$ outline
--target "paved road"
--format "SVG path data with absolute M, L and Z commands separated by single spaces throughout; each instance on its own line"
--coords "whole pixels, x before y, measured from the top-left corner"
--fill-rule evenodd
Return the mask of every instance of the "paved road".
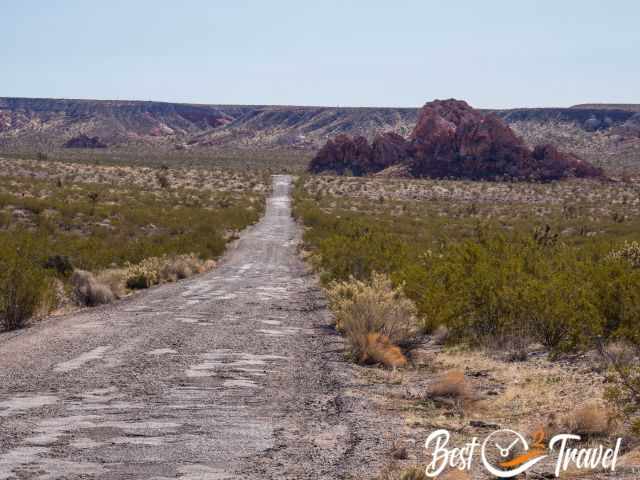
M 326 329 L 326 312 L 320 292 L 295 253 L 299 230 L 290 215 L 290 176 L 274 176 L 274 191 L 261 222 L 249 229 L 227 253 L 215 271 L 180 283 L 157 287 L 116 304 L 50 320 L 18 333 L 0 335 L 0 479 L 14 478 L 185 479 L 272 478 L 342 478 L 368 455 L 375 455 L 375 445 L 363 445 L 359 424 L 366 421 L 364 401 L 346 393 L 351 373 L 341 357 L 342 340 Z

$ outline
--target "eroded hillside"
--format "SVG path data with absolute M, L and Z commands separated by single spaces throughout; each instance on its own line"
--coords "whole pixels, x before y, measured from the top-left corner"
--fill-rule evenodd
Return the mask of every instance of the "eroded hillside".
M 314 152 L 330 137 L 342 133 L 354 136 L 361 135 L 371 140 L 379 133 L 392 132 L 407 137 L 418 119 L 418 108 L 375 108 L 206 105 L 153 102 L 0 98 L 0 153 L 71 152 L 63 145 L 107 145 L 106 152 L 131 152 L 169 154 L 178 158 L 185 152 L 196 155 L 227 150 L 291 150 L 303 152 Z M 529 146 L 549 142 L 564 150 L 571 151 L 597 165 L 620 170 L 628 167 L 640 169 L 640 116 L 637 105 L 613 105 L 600 104 L 561 108 L 495 110 Z M 81 141 L 85 137 L 96 140 L 89 143 Z

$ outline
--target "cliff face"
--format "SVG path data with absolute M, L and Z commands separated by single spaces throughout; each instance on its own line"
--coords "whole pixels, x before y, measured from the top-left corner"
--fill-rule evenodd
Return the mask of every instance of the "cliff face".
M 61 148 L 67 142 L 79 136 L 97 137 L 112 150 L 119 149 L 166 152 L 179 150 L 240 149 L 296 149 L 308 151 L 317 150 L 330 138 L 340 134 L 365 137 L 376 152 L 385 149 L 403 150 L 403 145 L 395 138 L 375 138 L 390 132 L 407 138 L 418 120 L 419 109 L 395 108 L 367 108 L 205 105 L 152 102 L 0 98 L 0 151 L 47 151 Z M 503 119 L 530 148 L 539 143 L 549 143 L 595 161 L 608 163 L 635 162 L 640 152 L 640 107 L 632 105 L 588 105 L 569 108 L 496 110 L 491 112 Z M 389 153 L 376 158 L 389 158 Z
M 522 180 L 554 180 L 570 176 L 585 177 L 597 177 L 602 175 L 602 171 L 574 155 L 560 152 L 554 146 L 547 144 L 537 146 L 532 150 L 519 138 L 503 120 L 493 113 L 484 113 L 470 107 L 466 102 L 452 99 L 429 102 L 422 108 L 415 127 L 408 140 L 394 134 L 377 137 L 378 145 L 376 157 L 365 138 L 341 135 L 334 140 L 329 140 L 312 161 L 309 168 L 311 172 L 334 171 L 340 174 L 348 170 L 355 175 L 375 173 L 391 165 L 403 164 L 416 177 L 487 179 L 508 178 Z

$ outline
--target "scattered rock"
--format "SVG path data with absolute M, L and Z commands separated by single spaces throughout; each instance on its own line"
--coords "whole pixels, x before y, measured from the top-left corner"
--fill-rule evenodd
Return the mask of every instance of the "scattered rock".
M 106 144 L 100 141 L 99 137 L 95 136 L 93 137 L 89 137 L 86 135 L 82 134 L 72 138 L 66 142 L 63 146 L 65 148 L 83 148 L 92 149 L 107 148 Z
M 391 456 L 395 459 L 400 460 L 406 460 L 408 457 L 408 452 L 406 448 L 407 447 L 400 447 L 395 449 L 391 452 Z
M 481 420 L 472 420 L 468 423 L 471 427 L 489 429 L 499 430 L 501 427 L 500 425 L 492 423 L 488 423 Z

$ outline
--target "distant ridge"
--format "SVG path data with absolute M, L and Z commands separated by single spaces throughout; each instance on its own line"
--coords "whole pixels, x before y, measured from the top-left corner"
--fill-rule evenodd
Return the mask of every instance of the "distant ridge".
M 587 103 L 585 104 L 581 104 L 575 105 L 569 108 L 576 109 L 587 109 L 610 110 L 621 110 L 633 112 L 640 112 L 640 104 L 626 104 L 604 103 Z
M 74 139 L 87 137 L 95 140 L 94 145 L 105 144 L 104 154 L 119 152 L 142 154 L 181 155 L 184 151 L 205 155 L 209 152 L 236 150 L 287 150 L 311 153 L 316 151 L 331 137 L 341 134 L 366 137 L 370 141 L 377 135 L 387 131 L 407 137 L 416 125 L 419 108 L 238 105 L 217 105 L 147 101 L 26 98 L 0 97 L 0 153 L 27 153 L 65 151 L 64 145 L 84 145 Z M 599 166 L 638 166 L 640 155 L 640 105 L 603 104 L 578 105 L 568 108 L 526 108 L 483 110 L 497 114 L 530 146 L 542 143 L 550 143 L 565 151 L 572 151 Z

